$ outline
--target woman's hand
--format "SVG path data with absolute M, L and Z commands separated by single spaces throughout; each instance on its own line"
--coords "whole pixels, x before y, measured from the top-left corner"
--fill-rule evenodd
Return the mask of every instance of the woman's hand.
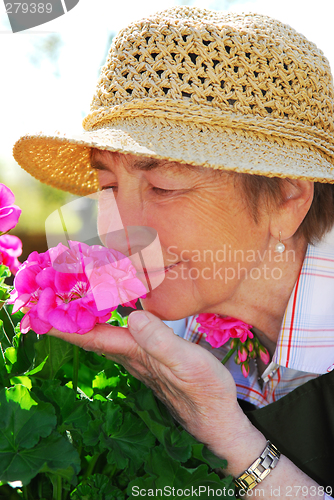
M 128 328 L 115 327 L 108 325 L 98 325 L 90 332 L 84 335 L 66 334 L 53 329 L 50 333 L 90 351 L 94 351 L 121 364 L 132 374 L 153 390 L 157 397 L 162 400 L 175 418 L 194 436 L 209 447 L 216 455 L 227 458 L 236 446 L 239 438 L 249 433 L 251 425 L 237 404 L 235 383 L 229 371 L 211 354 L 200 346 L 186 341 L 175 335 L 173 331 L 150 312 L 138 311 L 129 316 Z
M 237 477 L 259 457 L 265 447 L 266 439 L 249 421 L 238 406 L 234 380 L 226 368 L 210 353 L 201 347 L 177 337 L 172 330 L 150 312 L 138 311 L 129 316 L 128 328 L 115 327 L 108 325 L 99 325 L 86 335 L 68 334 L 52 329 L 49 333 L 79 346 L 86 350 L 94 351 L 121 364 L 132 374 L 152 389 L 168 408 L 175 418 L 193 435 L 201 442 L 205 444 L 218 456 L 228 461 L 227 472 Z M 280 498 L 286 498 L 284 487 L 296 485 L 318 486 L 283 455 L 277 466 L 259 486 L 263 498 L 271 498 L 273 488 L 282 491 Z M 300 493 L 297 498 L 311 498 L 310 496 L 305 497 Z M 312 498 L 321 499 L 321 495 Z

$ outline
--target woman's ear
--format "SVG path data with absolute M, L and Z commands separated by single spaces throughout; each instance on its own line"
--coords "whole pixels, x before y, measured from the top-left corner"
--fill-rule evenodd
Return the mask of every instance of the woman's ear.
M 281 240 L 287 240 L 295 234 L 308 212 L 312 203 L 314 194 L 314 183 L 306 180 L 290 179 L 283 184 L 283 199 L 280 205 L 271 213 L 270 229 L 271 235 L 278 240 L 281 232 Z

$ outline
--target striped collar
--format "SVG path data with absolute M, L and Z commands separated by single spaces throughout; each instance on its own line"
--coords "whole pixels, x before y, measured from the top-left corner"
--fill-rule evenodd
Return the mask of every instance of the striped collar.
M 308 245 L 302 268 L 291 295 L 284 316 L 275 352 L 272 361 L 278 365 L 301 371 L 322 374 L 332 370 L 334 366 L 334 229 L 317 245 Z

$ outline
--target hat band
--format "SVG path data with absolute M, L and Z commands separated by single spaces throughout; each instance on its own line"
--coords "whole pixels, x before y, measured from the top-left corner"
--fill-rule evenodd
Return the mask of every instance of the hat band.
M 85 130 L 89 131 L 111 125 L 114 120 L 151 117 L 166 120 L 170 124 L 176 122 L 190 123 L 208 128 L 223 128 L 227 132 L 243 135 L 251 134 L 259 138 L 272 140 L 276 142 L 288 145 L 297 142 L 299 146 L 304 145 L 319 152 L 334 165 L 334 145 L 333 136 L 320 129 L 304 124 L 301 129 L 301 124 L 290 119 L 286 120 L 280 118 L 262 117 L 258 115 L 244 115 L 232 112 L 228 109 L 215 109 L 187 102 L 182 102 L 164 98 L 166 99 L 140 99 L 111 107 L 100 107 L 89 114 L 83 121 L 83 126 Z

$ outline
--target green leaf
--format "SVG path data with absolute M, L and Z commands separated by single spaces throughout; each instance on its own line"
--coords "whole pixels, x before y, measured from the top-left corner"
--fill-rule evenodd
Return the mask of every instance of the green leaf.
M 1 283 L 5 278 L 12 276 L 11 275 L 10 269 L 7 266 L 2 264 L 1 266 L 0 264 L 0 279 Z
M 197 442 L 191 435 L 184 430 L 176 427 L 174 421 L 166 409 L 154 396 L 151 390 L 144 387 L 142 389 L 128 398 L 127 402 L 136 412 L 154 435 L 164 446 L 170 457 L 182 462 L 186 461 L 190 458 L 192 451 L 192 445 Z
M 54 431 L 50 436 L 42 440 L 32 448 L 28 449 L 22 449 L 15 453 L 8 452 L 1 457 L 0 464 L 0 479 L 7 482 L 11 482 L 19 480 L 25 485 L 40 472 L 50 472 L 60 475 L 69 480 L 75 474 L 79 473 L 80 469 L 80 459 L 77 452 L 67 439 Z
M 91 419 L 88 428 L 84 433 L 83 437 L 84 439 L 84 443 L 88 448 L 90 452 L 94 453 L 96 451 L 94 449 L 90 449 L 90 447 L 95 447 L 101 438 L 103 439 L 104 431 L 102 427 L 104 424 L 107 417 L 107 408 L 108 402 L 113 409 L 113 402 L 92 401 L 94 402 L 89 402 L 88 406 L 89 414 Z M 117 425 L 119 426 L 121 422 L 121 416 L 119 416 L 119 421 Z M 115 416 L 111 418 L 115 420 Z M 117 412 L 121 411 L 118 408 Z M 103 450 L 103 444 L 101 444 L 102 448 Z
M 78 373 L 78 386 L 90 399 L 94 393 L 93 385 L 93 381 L 97 373 L 103 370 L 107 360 L 103 357 L 99 357 L 94 353 L 87 352 L 81 349 L 80 352 L 80 363 Z M 59 376 L 62 374 L 69 379 L 73 379 L 73 363 L 68 362 L 62 366 Z
M 107 442 L 108 447 L 110 450 L 107 457 L 109 463 L 113 464 L 114 463 L 121 469 L 125 468 L 129 466 L 130 470 L 134 471 L 138 469 L 145 459 L 148 454 L 150 449 L 155 443 L 155 438 L 142 421 L 137 418 L 135 418 L 133 414 L 127 413 L 124 416 L 124 422 L 118 431 L 116 426 L 114 430 L 110 425 L 106 426 L 108 430 L 109 438 Z
M 134 394 L 129 395 L 127 399 L 127 403 L 140 417 L 160 442 L 164 442 L 166 427 L 170 428 L 175 426 L 174 420 L 163 405 L 155 398 L 152 391 L 144 386 Z
M 150 495 L 147 491 L 147 496 L 154 496 L 162 498 L 173 496 L 183 499 L 198 496 L 202 499 L 217 498 L 229 498 L 236 499 L 233 493 L 234 488 L 231 482 L 231 478 L 220 479 L 218 475 L 208 471 L 208 468 L 204 463 L 195 469 L 188 469 L 184 467 L 178 462 L 170 458 L 160 445 L 159 447 L 151 450 L 149 459 L 146 464 L 145 469 L 150 476 L 143 481 L 142 478 L 131 481 L 127 489 L 130 499 L 137 495 L 138 488 L 152 489 Z M 161 490 L 163 494 L 157 494 L 156 489 Z M 201 495 L 199 492 L 201 486 Z M 215 490 L 218 490 L 215 495 Z
M 48 358 L 48 356 L 46 356 L 46 358 L 37 366 L 31 370 L 25 373 L 25 375 L 31 376 L 34 375 L 42 370 Z
M 110 393 L 110 389 L 117 387 L 120 381 L 120 376 L 108 377 L 110 378 L 107 377 L 104 370 L 100 372 L 99 372 L 95 377 L 92 384 L 93 389 L 98 389 L 102 391 L 106 389 L 108 389 Z
M 24 375 L 21 376 L 13 377 L 10 378 L 10 383 L 13 385 L 20 385 L 24 386 L 30 390 L 32 386 L 32 383 L 30 378 Z
M 101 436 L 103 436 L 102 431 L 103 419 L 95 419 L 91 421 L 90 422 L 88 428 L 84 433 L 83 435 L 84 443 L 86 447 L 87 451 L 94 453 L 94 448 L 97 444 L 99 441 Z M 92 449 L 90 448 L 93 447 Z
M 10 298 L 10 294 L 8 288 L 5 286 L 0 286 L 0 304 L 2 305 Z
M 33 447 L 41 437 L 45 437 L 49 435 L 56 424 L 56 418 L 54 408 L 49 403 L 37 403 L 31 396 L 27 388 L 21 385 L 18 385 L 9 389 L 4 389 L 0 391 L 0 458 L 2 453 L 17 453 L 20 449 Z
M 14 347 L 8 347 L 5 351 L 4 356 L 5 354 L 5 357 L 10 364 L 14 365 L 17 361 L 17 349 Z
M 91 418 L 88 412 L 88 400 L 77 400 L 73 390 L 65 386 L 60 386 L 60 380 L 48 380 L 43 383 L 40 389 L 35 388 L 33 391 L 39 398 L 52 403 L 55 408 L 58 420 L 58 431 L 61 432 L 70 431 L 74 429 L 78 429 L 82 432 L 87 431 Z
M 104 410 L 104 422 L 103 429 L 106 435 L 110 436 L 119 431 L 122 423 L 122 411 L 120 407 L 116 405 L 112 402 L 109 401 L 105 403 L 102 403 L 102 407 Z
M 163 443 L 165 446 L 166 451 L 170 457 L 181 462 L 185 462 L 191 457 L 192 451 L 192 446 L 194 439 L 191 435 L 184 430 L 181 431 L 179 428 L 174 428 L 172 429 L 166 429 L 164 436 Z
M 36 358 L 35 362 L 37 366 L 44 361 L 47 356 L 48 358 L 41 371 L 36 374 L 36 377 L 44 379 L 53 379 L 61 367 L 70 360 L 73 358 L 73 349 L 72 345 L 62 340 L 51 336 L 45 335 L 35 344 Z
M 221 468 L 227 468 L 227 461 L 219 458 L 210 451 L 206 446 L 201 443 L 196 442 L 192 447 L 193 457 L 208 464 L 212 469 Z
M 7 361 L 7 370 L 11 373 L 11 377 L 25 374 L 33 365 L 35 357 L 34 345 L 37 341 L 37 335 L 33 332 L 29 332 L 23 335 L 19 330 L 12 339 L 12 345 L 5 350 L 5 357 Z
M 38 402 L 32 398 L 27 388 L 20 385 L 0 391 L 0 481 L 14 481 L 21 480 L 25 485 L 36 475 L 45 464 L 52 470 L 63 470 L 71 466 L 74 470 L 78 470 L 79 459 L 77 453 L 69 442 L 58 434 L 53 434 L 52 438 L 48 438 L 57 423 L 54 408 L 50 403 Z
M 116 487 L 112 485 L 110 478 L 105 475 L 101 474 L 94 474 L 78 485 L 76 489 L 72 492 L 71 496 L 71 500 L 125 500 L 125 494 L 120 490 Z
M 123 318 L 120 313 L 116 310 L 115 310 L 113 311 L 112 312 L 111 317 L 108 323 L 112 324 L 115 326 L 126 326 L 127 322 L 127 317 L 125 317 Z
M 109 451 L 107 458 L 109 464 L 115 464 L 120 469 L 125 469 L 128 467 L 132 472 L 138 469 L 148 454 L 149 450 L 155 443 L 155 438 L 142 421 L 135 415 L 129 412 L 123 413 L 122 407 L 111 401 L 95 401 L 88 404 L 92 420 L 89 425 L 88 429 L 84 434 L 84 442 L 86 446 L 93 447 L 91 451 L 95 451 L 98 444 L 101 452 L 105 450 Z

